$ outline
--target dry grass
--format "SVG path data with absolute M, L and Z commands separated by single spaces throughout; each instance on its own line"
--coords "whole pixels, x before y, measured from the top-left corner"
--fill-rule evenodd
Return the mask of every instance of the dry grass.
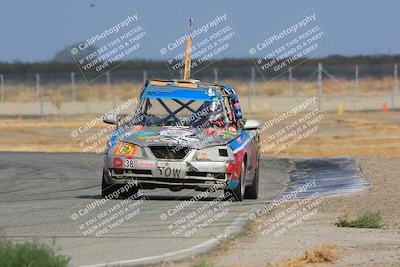
M 248 221 L 245 227 L 246 231 L 245 229 L 245 237 L 250 237 L 257 233 L 258 229 L 257 230 L 257 225 L 256 221 L 252 220 Z
M 393 81 L 392 77 L 385 77 L 381 79 L 371 78 L 367 77 L 359 80 L 358 93 L 365 95 L 381 95 L 382 93 L 387 94 L 391 91 Z M 255 82 L 255 94 L 261 96 L 287 96 L 291 94 L 287 80 L 276 80 L 269 82 Z M 340 79 L 332 80 L 334 79 L 326 79 L 322 82 L 324 94 L 329 95 L 352 95 L 356 93 L 356 90 L 354 82 L 350 80 Z M 294 79 L 292 82 L 292 91 L 295 96 L 314 96 L 318 87 L 317 81 L 303 81 Z M 247 95 L 250 90 L 250 86 L 249 82 L 230 80 L 225 80 L 220 82 L 222 84 L 231 84 L 240 95 Z
M 394 132 L 399 133 L 400 131 L 400 126 L 398 125 L 387 125 L 379 122 L 369 121 L 365 119 L 342 119 L 342 118 L 337 120 L 338 123 L 341 123 L 356 126 L 367 128 L 369 130 L 373 130 L 381 132 Z
M 96 85 L 82 84 L 80 85 L 76 85 L 75 89 L 76 95 L 76 101 L 94 101 L 108 99 L 112 99 L 112 90 L 106 85 Z M 61 107 L 63 102 L 70 102 L 72 99 L 72 89 L 70 85 L 62 85 L 50 84 L 41 87 L 43 94 L 44 101 L 48 101 L 52 103 L 57 107 Z M 5 102 L 30 102 L 37 101 L 38 97 L 38 92 L 34 86 L 14 85 L 5 86 Z M 139 94 L 142 84 L 137 84 L 124 83 L 120 84 L 114 85 L 116 100 L 125 100 Z
M 216 266 L 212 263 L 203 258 L 200 259 L 191 266 L 193 267 L 212 267 Z
M 85 84 L 78 84 L 75 86 L 76 94 L 76 101 L 92 101 L 108 99 L 112 99 L 112 91 L 106 84 L 97 84 L 93 85 Z M 359 93 L 365 95 L 378 95 L 387 94 L 391 91 L 392 85 L 392 77 L 385 77 L 381 79 L 367 77 L 359 80 Z M 20 85 L 6 85 L 5 90 L 5 101 L 10 102 L 28 102 L 37 101 L 38 97 L 38 93 L 34 85 L 28 86 L 22 84 Z M 60 107 L 62 103 L 71 101 L 72 97 L 72 89 L 70 85 L 49 84 L 42 86 L 44 100 L 53 103 L 56 107 Z M 259 96 L 286 96 L 290 95 L 289 88 L 287 80 L 273 80 L 275 81 L 263 82 L 255 82 L 255 94 Z M 323 84 L 324 95 L 351 95 L 355 93 L 355 86 L 353 81 L 342 79 L 335 80 L 331 79 L 324 79 Z M 121 83 L 112 85 L 115 90 L 116 100 L 123 100 L 138 95 L 142 84 L 138 83 L 133 84 L 129 83 Z M 318 86 L 316 81 L 302 81 L 294 79 L 292 83 L 292 91 L 295 96 L 314 96 Z M 233 85 L 237 92 L 241 95 L 247 95 L 251 88 L 249 82 L 234 80 L 223 80 L 218 83 Z
M 271 151 L 265 151 L 262 155 L 285 157 L 327 157 L 352 156 L 367 157 L 371 156 L 386 157 L 400 157 L 400 113 L 390 113 L 383 115 L 377 112 L 368 114 L 358 113 L 346 113 L 342 115 L 332 114 L 326 114 L 320 124 L 317 132 L 305 138 L 286 150 L 276 154 Z M 96 125 L 84 134 L 80 135 L 76 138 L 71 138 L 71 132 L 93 120 L 93 116 L 76 116 L 68 118 L 56 117 L 44 120 L 0 120 L 0 151 L 25 151 L 48 152 L 83 152 L 78 143 L 95 134 L 108 125 L 101 123 Z M 273 115 L 260 115 L 255 116 L 265 122 Z M 261 148 L 265 143 L 267 133 L 262 133 L 261 138 Z
M 323 120 L 318 124 L 318 130 L 310 136 L 302 139 L 290 147 L 276 154 L 273 150 L 267 150 L 268 143 L 267 137 L 279 129 L 267 131 L 261 135 L 261 147 L 264 155 L 283 157 L 338 157 L 345 156 L 368 157 L 400 157 L 400 113 L 396 112 L 387 113 L 377 112 L 371 112 L 367 113 L 345 113 L 341 115 L 330 113 L 326 113 Z M 271 118 L 272 115 L 267 116 L 257 115 L 256 118 L 265 121 Z M 286 127 L 284 123 L 281 127 Z
M 307 251 L 301 256 L 297 258 L 293 259 L 286 260 L 282 262 L 274 263 L 267 263 L 265 267 L 297 267 L 308 266 L 314 263 L 331 263 L 336 261 L 339 257 L 339 253 L 334 245 L 325 244 Z
M 305 251 L 302 256 L 292 259 L 285 260 L 280 262 L 275 262 L 267 263 L 263 266 L 268 267 L 302 267 L 311 266 L 312 264 L 329 263 L 333 263 L 339 259 L 339 253 L 335 245 L 328 244 L 322 245 L 309 250 Z M 200 258 L 192 267 L 209 267 L 216 266 L 211 262 L 204 258 Z M 225 267 L 240 267 L 247 266 L 240 263 L 230 265 Z
M 85 133 L 76 138 L 72 138 L 71 132 L 85 125 L 95 118 L 92 116 L 86 116 L 88 117 L 68 118 L 59 118 L 55 117 L 44 120 L 0 120 L 0 151 L 31 152 L 83 152 L 83 148 L 78 145 L 79 142 L 84 140 L 90 136 L 93 136 L 107 126 L 106 124 L 102 123 L 97 124 L 92 127 Z
M 11 131 L 29 131 L 29 129 L 55 129 L 59 128 L 68 129 L 74 129 L 82 126 L 85 122 L 86 121 L 27 121 L 22 120 L 12 121 L 9 120 L 5 121 L 0 121 L 0 129 L 6 131 L 6 130 Z

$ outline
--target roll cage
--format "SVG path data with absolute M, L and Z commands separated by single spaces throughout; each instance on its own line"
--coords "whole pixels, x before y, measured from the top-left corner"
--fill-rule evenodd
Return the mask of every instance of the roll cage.
M 223 120 L 223 125 L 233 125 L 238 128 L 242 128 L 243 122 L 240 104 L 236 93 L 232 87 L 228 85 L 224 86 L 213 84 L 199 83 L 198 81 L 190 80 L 189 81 L 183 80 L 152 80 L 146 82 L 140 93 L 141 105 L 138 107 L 145 115 L 149 107 L 150 103 L 149 99 L 143 98 L 144 93 L 150 84 L 155 84 L 160 87 L 160 91 L 162 91 L 164 86 L 177 86 L 177 88 L 193 89 L 204 88 L 211 94 L 218 96 L 218 103 L 222 106 Z M 183 110 L 188 110 L 194 114 L 198 114 L 204 108 L 204 104 L 199 107 L 195 108 L 191 106 L 197 99 L 187 99 L 185 103 L 184 100 L 177 99 L 171 96 L 170 98 L 165 98 L 179 105 L 174 109 L 169 107 L 162 98 L 152 98 L 155 100 L 164 108 L 168 115 L 162 120 L 167 121 L 171 119 L 178 124 L 181 120 L 176 115 Z M 208 102 L 212 104 L 212 101 Z

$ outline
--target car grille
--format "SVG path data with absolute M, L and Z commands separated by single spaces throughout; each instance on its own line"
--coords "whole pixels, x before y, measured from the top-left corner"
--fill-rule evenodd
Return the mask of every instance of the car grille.
M 200 177 L 206 177 L 220 179 L 226 179 L 226 174 L 224 173 L 216 173 L 202 172 L 192 171 L 188 171 L 187 174 L 187 176 Z
M 152 174 L 151 170 L 132 169 L 110 169 L 110 174 L 113 178 L 120 179 L 127 177 L 135 178 L 139 176 L 152 176 Z
M 150 147 L 149 147 L 154 156 L 158 159 L 182 159 L 189 153 L 190 149 L 186 147 L 168 146 L 152 146 Z

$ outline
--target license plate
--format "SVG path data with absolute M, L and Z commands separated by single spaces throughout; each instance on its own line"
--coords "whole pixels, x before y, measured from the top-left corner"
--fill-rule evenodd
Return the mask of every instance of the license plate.
M 168 178 L 180 178 L 185 176 L 185 172 L 181 164 L 177 163 L 163 162 L 159 162 L 157 165 L 157 169 L 156 171 L 158 176 Z

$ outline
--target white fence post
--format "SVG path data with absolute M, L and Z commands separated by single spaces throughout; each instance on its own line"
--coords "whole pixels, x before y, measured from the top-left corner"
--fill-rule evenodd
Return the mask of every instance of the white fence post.
M 255 92 L 255 68 L 253 67 L 251 67 L 251 73 L 250 86 L 248 94 L 248 106 L 249 114 L 252 114 L 252 108 L 253 102 L 252 104 L 253 98 L 253 96 Z
M 289 95 L 291 96 L 293 95 L 292 86 L 292 68 L 293 67 L 289 66 L 288 73 L 289 74 L 288 81 L 289 85 L 288 83 L 289 87 Z
M 76 94 L 75 79 L 75 73 L 73 72 L 71 72 L 71 91 L 72 89 L 71 96 L 71 101 L 74 101 L 72 102 L 76 101 Z
M 112 93 L 112 95 L 113 109 L 117 108 L 116 107 L 116 98 L 115 87 L 113 86 L 111 86 L 111 76 L 110 72 L 107 71 L 106 74 L 106 81 L 107 87 L 111 89 Z
M 393 112 L 395 108 L 395 99 L 397 94 L 398 86 L 398 64 L 394 64 L 394 77 L 392 90 L 391 97 L 391 108 Z
M 359 94 L 359 67 L 357 64 L 355 67 L 355 93 L 357 97 Z
M 38 74 L 36 74 L 36 90 L 37 96 L 40 106 L 40 118 L 43 118 L 43 90 L 41 86 L 40 85 L 40 75 Z
M 218 69 L 216 68 L 213 69 L 214 75 L 214 83 L 216 84 L 218 81 Z
M 40 94 L 39 90 L 40 86 L 40 78 L 39 74 L 36 74 L 35 76 L 36 84 L 36 88 L 35 86 L 36 90 L 36 96 L 38 102 L 40 99 L 39 100 Z
M 1 90 L 0 94 L 1 102 L 4 102 L 4 78 L 3 74 L 0 74 L 0 90 Z
M 143 70 L 143 85 L 146 81 L 147 79 L 147 71 L 145 70 Z
M 322 89 L 323 91 L 322 84 L 322 64 L 320 63 L 318 63 L 318 102 L 319 110 L 321 110 L 322 100 Z

